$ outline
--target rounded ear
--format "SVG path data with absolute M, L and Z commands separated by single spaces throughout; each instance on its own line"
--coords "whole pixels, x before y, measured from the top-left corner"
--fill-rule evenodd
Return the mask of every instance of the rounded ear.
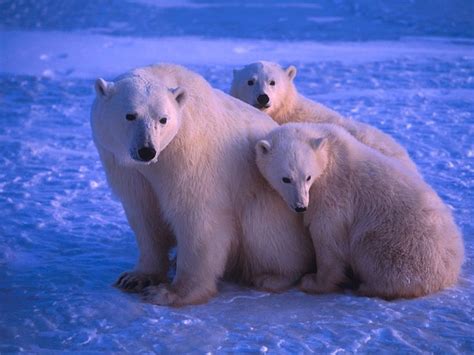
M 297 71 L 296 67 L 292 65 L 285 70 L 288 76 L 291 81 L 295 78 Z
M 321 138 L 314 138 L 310 139 L 309 143 L 311 147 L 315 150 L 317 150 L 321 148 L 325 145 L 326 139 L 323 137 L 319 137 Z
M 185 90 L 183 88 L 179 87 L 175 89 L 173 89 L 171 90 L 173 94 L 176 101 L 181 108 L 185 102 L 187 98 L 187 94 Z
M 105 97 L 111 94 L 113 89 L 114 85 L 112 82 L 108 82 L 102 78 L 98 78 L 95 83 L 95 89 L 97 96 L 104 97 Z
M 233 75 L 234 77 L 238 76 L 239 73 L 243 71 L 245 67 L 241 67 L 239 68 L 234 68 L 233 71 Z
M 256 151 L 261 153 L 264 154 L 268 154 L 271 148 L 271 144 L 266 140 L 261 140 L 257 142 L 256 147 Z

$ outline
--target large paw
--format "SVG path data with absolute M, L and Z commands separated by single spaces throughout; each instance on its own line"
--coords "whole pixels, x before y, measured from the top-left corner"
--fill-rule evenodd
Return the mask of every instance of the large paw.
M 339 289 L 336 285 L 328 283 L 324 284 L 319 281 L 316 272 L 311 274 L 306 274 L 301 280 L 299 285 L 299 289 L 305 292 L 310 293 L 318 294 L 335 292 Z
M 122 273 L 114 284 L 114 286 L 128 292 L 139 292 L 145 288 L 152 285 L 156 285 L 162 282 L 162 278 L 158 275 L 154 274 L 146 274 L 141 272 L 135 271 L 131 271 Z
M 211 297 L 217 293 L 216 287 L 210 287 L 209 289 L 201 288 L 185 291 L 181 289 L 181 291 L 175 290 L 174 286 L 167 284 L 161 284 L 157 286 L 151 286 L 144 289 L 141 294 L 143 300 L 146 302 L 158 305 L 163 305 L 168 306 L 179 307 L 192 304 L 194 305 L 206 303 Z
M 157 286 L 150 286 L 144 289 L 141 294 L 141 298 L 146 302 L 158 305 L 171 306 L 178 306 L 180 298 L 175 292 L 171 291 L 168 285 L 162 284 Z
M 277 275 L 265 274 L 256 277 L 253 281 L 254 286 L 259 289 L 271 292 L 280 292 L 288 289 L 292 287 L 295 283 L 295 279 L 287 276 L 281 275 Z

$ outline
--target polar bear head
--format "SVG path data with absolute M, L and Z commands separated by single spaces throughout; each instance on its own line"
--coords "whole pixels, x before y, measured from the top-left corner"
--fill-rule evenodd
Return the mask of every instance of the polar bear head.
M 327 155 L 324 147 L 327 138 L 308 135 L 303 129 L 291 127 L 294 124 L 287 124 L 275 129 L 264 139 L 257 142 L 256 147 L 256 158 L 258 167 L 263 176 L 270 184 L 281 196 L 292 210 L 299 212 L 305 212 L 309 203 L 309 191 L 315 180 L 322 174 L 326 167 L 327 161 Z
M 239 70 L 234 70 L 230 94 L 235 97 L 265 112 L 271 116 L 280 109 L 281 105 L 284 104 L 286 99 L 296 90 L 293 83 L 297 71 L 294 65 L 284 69 L 278 64 L 270 62 L 262 61 L 250 64 Z
M 156 161 L 160 152 L 167 146 L 177 133 L 181 122 L 180 112 L 186 100 L 186 92 L 181 88 L 170 88 L 138 75 L 130 74 L 124 76 L 113 82 L 108 82 L 101 78 L 97 79 L 95 84 L 96 96 L 91 117 L 91 121 L 94 139 L 97 145 L 112 153 L 119 164 L 125 165 L 138 164 L 148 164 Z

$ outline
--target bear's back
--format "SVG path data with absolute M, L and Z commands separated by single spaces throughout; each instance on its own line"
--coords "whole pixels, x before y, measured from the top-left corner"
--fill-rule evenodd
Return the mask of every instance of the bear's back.
M 200 75 L 184 67 L 173 64 L 159 64 L 137 69 L 131 72 L 132 75 L 137 75 L 146 77 L 150 80 L 158 80 L 171 89 L 179 87 L 185 89 L 190 102 L 186 104 L 185 109 L 191 116 L 194 124 L 201 120 L 209 124 L 220 125 L 224 124 L 222 130 L 226 127 L 236 133 L 242 129 L 245 134 L 249 134 L 251 130 L 259 131 L 261 129 L 267 131 L 275 126 L 274 122 L 266 115 L 254 108 L 217 89 L 212 88 L 210 84 Z
M 207 174 L 213 175 L 212 170 L 217 168 L 220 172 L 219 184 L 227 184 L 234 185 L 236 176 L 243 180 L 250 180 L 254 173 L 254 148 L 256 141 L 266 134 L 277 125 L 271 118 L 252 107 L 214 88 L 200 75 L 178 65 L 162 64 L 136 69 L 128 74 L 138 76 L 150 82 L 156 82 L 166 86 L 171 89 L 179 87 L 185 91 L 186 100 L 181 109 L 179 119 L 181 120 L 179 129 L 172 141 L 160 154 L 161 167 L 166 160 L 176 168 L 181 171 L 198 166 L 205 166 L 210 169 Z M 189 171 L 190 177 L 194 171 Z

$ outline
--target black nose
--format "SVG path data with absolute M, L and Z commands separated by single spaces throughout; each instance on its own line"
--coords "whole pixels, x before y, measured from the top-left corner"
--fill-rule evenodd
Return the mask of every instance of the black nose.
M 155 149 L 154 149 L 150 147 L 144 147 L 140 149 L 139 148 L 138 153 L 139 157 L 144 161 L 149 161 L 153 159 L 155 157 L 156 153 Z
M 269 99 L 268 95 L 264 94 L 262 94 L 257 97 L 257 99 L 258 103 L 262 105 L 266 105 L 269 101 Z
M 296 212 L 301 213 L 306 211 L 308 209 L 305 207 L 296 207 L 295 210 Z

